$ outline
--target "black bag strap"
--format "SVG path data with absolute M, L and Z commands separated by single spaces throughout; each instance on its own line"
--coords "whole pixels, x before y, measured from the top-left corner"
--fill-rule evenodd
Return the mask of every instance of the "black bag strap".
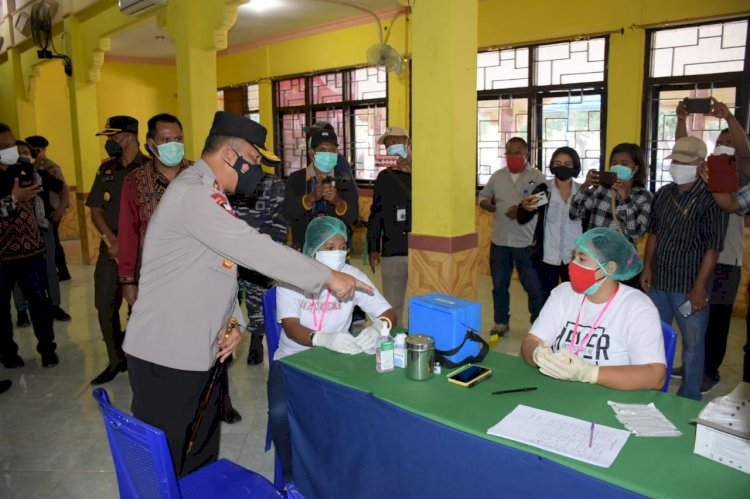
M 489 346 L 478 333 L 470 329 L 468 329 L 461 344 L 454 348 L 449 350 L 435 350 L 435 359 L 443 366 L 450 368 L 457 367 L 469 363 L 474 363 L 481 362 L 486 356 L 489 350 Z M 479 353 L 477 355 L 467 357 L 459 362 L 454 362 L 446 358 L 453 355 L 454 355 L 460 351 L 467 341 L 472 341 L 478 343 L 481 345 Z

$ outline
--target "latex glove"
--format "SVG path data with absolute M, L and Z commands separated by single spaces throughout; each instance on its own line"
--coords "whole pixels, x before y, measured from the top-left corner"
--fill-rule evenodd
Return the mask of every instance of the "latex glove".
M 539 366 L 541 358 L 553 354 L 550 343 L 546 341 L 538 343 L 532 353 L 532 357 L 536 365 Z
M 367 354 L 374 354 L 377 344 L 378 337 L 380 336 L 380 329 L 378 325 L 374 324 L 362 330 L 356 338 L 354 338 L 355 343 Z
M 336 352 L 347 354 L 357 354 L 362 352 L 362 348 L 357 344 L 351 334 L 343 332 L 336 332 L 332 333 L 326 332 L 318 332 L 313 337 L 313 346 L 320 346 Z
M 540 356 L 538 364 L 541 372 L 544 374 L 557 379 L 564 380 L 577 381 L 596 384 L 598 378 L 599 366 L 589 364 L 579 357 L 566 350 L 563 350 L 551 355 Z

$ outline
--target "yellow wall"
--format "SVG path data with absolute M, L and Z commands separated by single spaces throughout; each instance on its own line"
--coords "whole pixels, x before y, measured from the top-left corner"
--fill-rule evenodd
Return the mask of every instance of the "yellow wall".
M 641 111 L 645 56 L 645 30 L 629 28 L 633 25 L 645 25 L 669 21 L 676 22 L 692 19 L 723 16 L 750 11 L 750 4 L 745 0 L 723 0 L 719 2 L 708 2 L 704 0 L 633 0 L 626 2 L 579 0 L 538 0 L 531 2 L 509 2 L 501 0 L 488 0 L 479 3 L 479 26 L 478 47 L 483 48 L 523 44 L 524 43 L 625 29 L 624 35 L 614 34 L 610 36 L 607 134 L 605 151 L 620 142 L 641 142 Z
M 28 133 L 45 136 L 50 143 L 48 150 L 48 156 L 62 167 L 67 182 L 72 186 L 76 186 L 75 168 L 73 156 L 73 142 L 71 130 L 70 107 L 68 87 L 61 60 L 47 61 L 36 66 L 38 73 L 35 84 L 36 89 L 32 96 L 36 118 L 36 129 Z

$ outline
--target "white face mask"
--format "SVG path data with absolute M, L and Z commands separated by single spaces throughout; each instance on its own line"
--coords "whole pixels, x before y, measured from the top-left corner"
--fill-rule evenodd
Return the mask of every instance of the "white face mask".
M 678 185 L 688 184 L 696 180 L 697 176 L 697 167 L 694 165 L 688 165 L 677 163 L 673 161 L 670 166 L 669 170 L 674 182 Z
M 0 163 L 8 165 L 15 165 L 18 161 L 19 155 L 17 146 L 12 146 L 12 147 L 0 150 Z
M 322 263 L 332 269 L 338 271 L 345 265 L 347 252 L 343 250 L 319 250 L 316 254 L 316 260 Z
M 735 148 L 728 146 L 723 145 L 719 145 L 715 147 L 715 148 L 712 155 L 716 156 L 721 155 L 728 155 L 732 156 L 735 155 Z

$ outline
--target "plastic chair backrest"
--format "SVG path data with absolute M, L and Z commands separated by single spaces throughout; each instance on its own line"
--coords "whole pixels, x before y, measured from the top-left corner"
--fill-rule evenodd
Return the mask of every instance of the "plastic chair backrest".
M 101 409 L 115 467 L 121 499 L 154 498 L 180 498 L 181 496 L 170 453 L 164 432 L 137 419 L 112 406 L 106 390 L 101 388 L 93 390 L 93 396 Z
M 273 287 L 262 294 L 262 299 L 264 326 L 268 349 L 269 367 L 273 362 L 273 357 L 278 347 L 282 328 L 281 324 L 277 321 L 276 314 L 276 287 Z
M 662 329 L 666 362 L 666 378 L 665 383 L 661 391 L 667 392 L 669 388 L 674 359 L 677 343 L 677 333 L 674 328 L 662 321 Z

